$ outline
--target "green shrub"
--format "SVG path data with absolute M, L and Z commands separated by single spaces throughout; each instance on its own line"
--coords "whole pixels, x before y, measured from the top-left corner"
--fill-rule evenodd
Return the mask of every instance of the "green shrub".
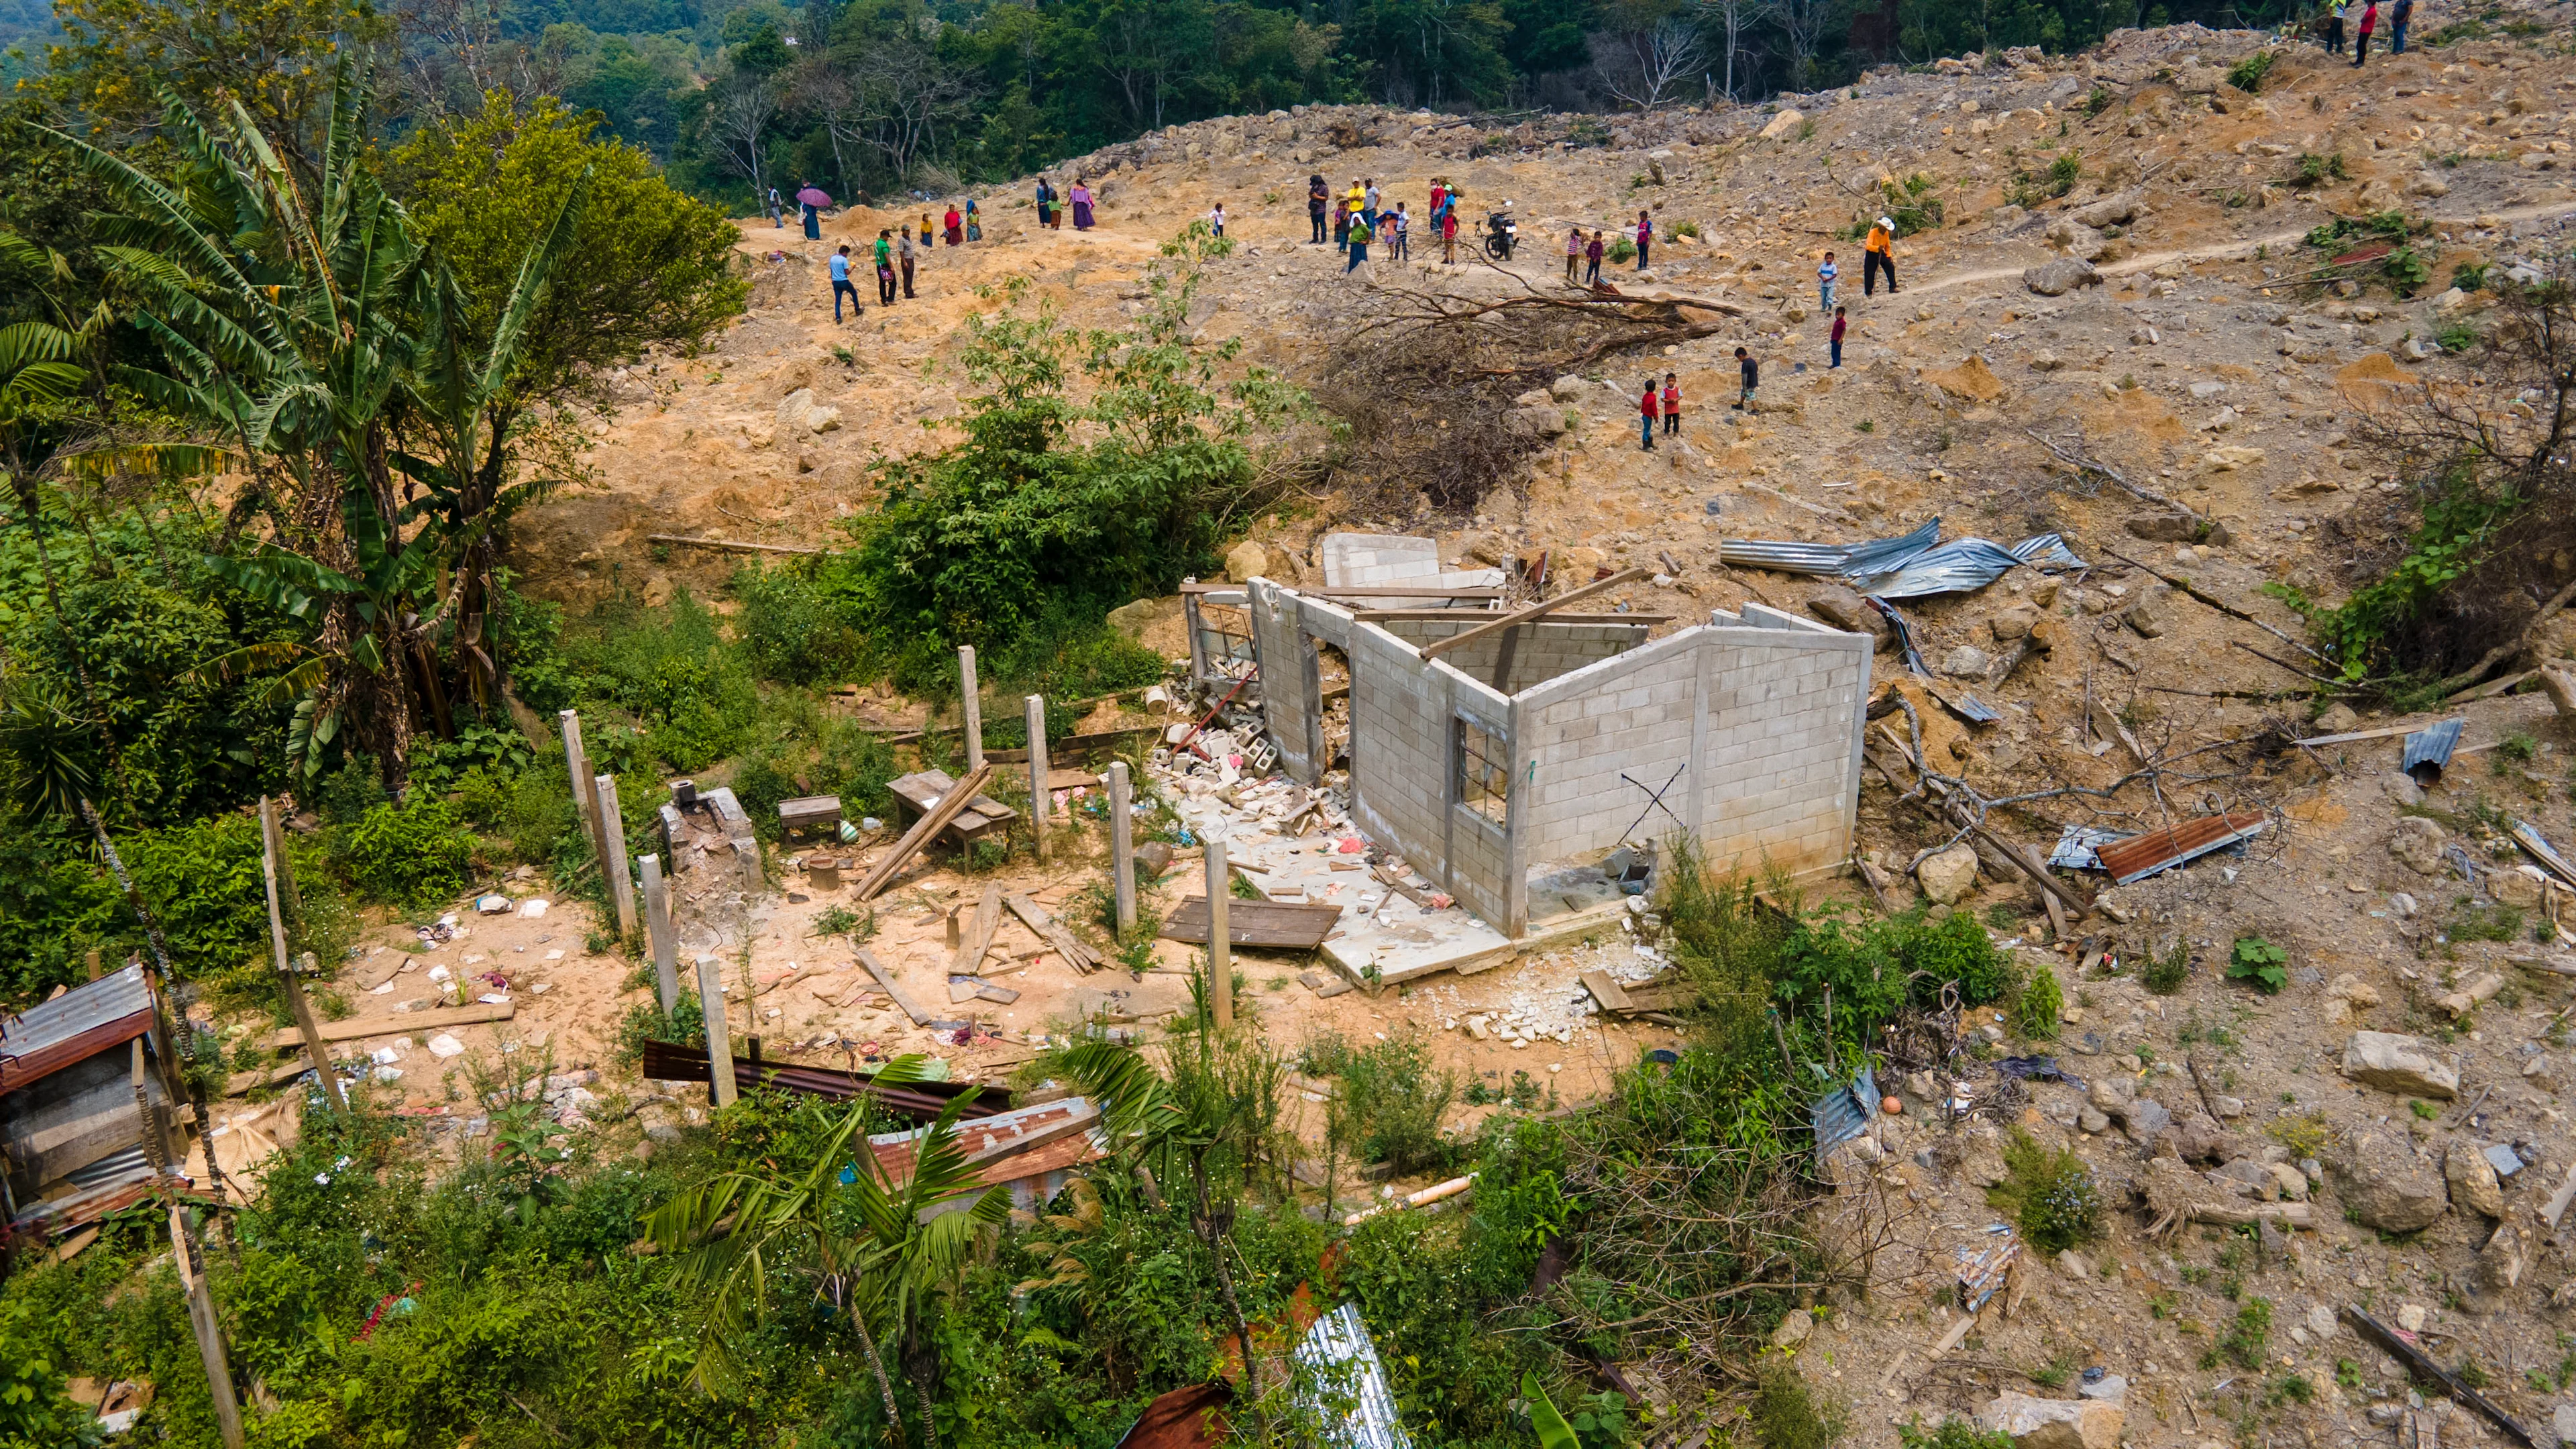
M 2237 89 L 2250 94 L 2258 92 L 2278 57 L 2269 49 L 2254 52 L 2235 62 L 2226 73 L 2226 82 Z
M 835 557 L 766 568 L 748 565 L 733 576 L 732 591 L 742 605 L 734 620 L 735 632 L 756 673 L 764 679 L 796 685 L 824 685 L 867 677 L 878 667 L 877 649 L 859 620 L 856 601 L 848 591 L 845 563 Z
M 1901 1449 L 2013 1449 L 2014 1440 L 2003 1432 L 1982 1430 L 1972 1420 L 1955 1416 L 1946 1418 L 1932 1430 L 1923 1430 L 1917 1422 L 1898 1426 Z
M 2340 152 L 2324 155 L 2303 152 L 2297 159 L 2291 181 L 2293 187 L 2312 188 L 2329 182 L 2348 179 L 2347 163 Z
M 2472 260 L 2456 264 L 2451 280 L 2451 285 L 2465 293 L 2482 290 L 2488 286 L 2491 264 Z
M 2012 1215 L 2023 1237 L 2047 1255 L 2066 1250 L 2100 1237 L 2103 1211 L 2092 1170 L 2071 1148 L 2050 1152 L 2018 1126 L 2002 1151 L 2008 1175 L 2005 1181 L 1988 1190 L 1989 1205 Z
M 2029 1040 L 2050 1040 L 2057 1037 L 2064 1005 L 2062 991 L 2052 969 L 2043 965 L 2033 974 L 2015 1003 L 2013 1026 L 2018 1035 Z
M 2227 973 L 2230 979 L 2245 981 L 2266 995 L 2277 994 L 2288 984 L 2287 951 L 2259 937 L 2245 937 L 2234 941 Z
M 2431 277 L 2431 264 L 2414 247 L 2399 247 L 2382 260 L 2382 270 L 2396 296 L 2410 299 Z
M 2116 102 L 2116 98 L 2106 86 L 2097 83 L 2087 97 L 2084 109 L 2088 117 L 2097 117 Z
M 471 883 L 474 842 L 454 808 L 443 801 L 417 798 L 406 807 L 379 804 L 354 824 L 339 830 L 338 860 L 349 881 L 365 898 L 423 908 L 455 897 Z
M 2242 1369 L 2258 1369 L 2264 1361 L 2271 1321 L 2273 1304 L 2268 1298 L 2256 1297 L 2241 1304 L 2233 1322 L 2202 1358 L 2201 1367 L 2205 1370 L 2216 1368 L 2223 1359 Z
M 1455 1161 L 1459 1146 L 1441 1131 L 1441 1119 L 1458 1094 L 1454 1074 L 1436 1066 L 1425 1041 L 1407 1033 L 1354 1050 L 1328 1040 L 1309 1050 L 1309 1062 L 1336 1078 L 1339 1103 L 1350 1124 L 1349 1139 L 1364 1160 L 1390 1163 L 1399 1175 L 1443 1167 Z
M 1623 264 L 1633 259 L 1636 254 L 1633 242 L 1625 236 L 1613 237 L 1605 254 L 1607 262 Z
M 1773 1360 L 1763 1368 L 1749 1418 L 1762 1449 L 1824 1449 L 1842 1439 L 1850 1429 L 1849 1415 L 1841 1404 L 1825 1399 L 1812 1390 L 1802 1375 L 1785 1363 Z
M 2142 984 L 2152 993 L 2168 996 L 2179 990 L 2188 980 L 2191 970 L 2191 958 L 2187 943 L 2178 939 L 2171 950 L 2162 959 L 2150 955 L 2141 976 Z
M 2436 334 L 2434 341 L 2446 351 L 2453 353 L 2464 353 L 2477 344 L 2479 335 L 2474 328 L 2463 322 L 2451 322 L 2443 326 Z

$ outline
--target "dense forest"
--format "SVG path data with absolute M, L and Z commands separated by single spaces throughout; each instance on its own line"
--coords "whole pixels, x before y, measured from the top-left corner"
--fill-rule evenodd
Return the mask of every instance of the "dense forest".
M 1461 110 L 1618 110 L 1649 94 L 1665 104 L 1740 102 L 1845 83 L 1868 67 L 2009 46 L 2082 49 L 2118 27 L 2197 21 L 2215 26 L 2277 26 L 2313 7 L 2300 0 L 1330 0 L 808 0 L 402 0 L 382 7 L 345 0 L 284 0 L 253 23 L 279 26 L 289 52 L 345 39 L 375 44 L 393 76 L 384 123 L 394 133 L 479 104 L 484 89 L 551 95 L 662 162 L 681 189 L 743 211 L 767 188 L 810 180 L 846 198 L 1002 180 L 1160 126 L 1306 103 L 1366 101 Z M 5 73 L 68 100 L 59 77 L 94 66 L 100 48 L 135 49 L 134 32 L 169 31 L 173 55 L 200 43 L 138 0 L 68 0 L 52 15 L 36 0 L 0 0 Z

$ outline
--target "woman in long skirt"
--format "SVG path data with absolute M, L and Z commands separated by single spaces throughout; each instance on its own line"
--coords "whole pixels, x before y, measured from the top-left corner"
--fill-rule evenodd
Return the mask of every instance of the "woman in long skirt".
M 982 240 L 980 218 L 976 201 L 970 197 L 966 202 L 965 213 L 966 240 L 970 242 Z
M 945 244 L 951 247 L 959 246 L 963 242 L 962 217 L 953 202 L 947 209 L 943 219 Z
M 1092 195 L 1084 179 L 1078 177 L 1070 192 L 1070 197 L 1075 227 L 1079 231 L 1088 231 L 1094 223 Z
M 1042 229 L 1050 227 L 1052 206 L 1056 195 L 1045 176 L 1039 176 L 1036 186 L 1035 199 L 1037 215 L 1037 226 Z

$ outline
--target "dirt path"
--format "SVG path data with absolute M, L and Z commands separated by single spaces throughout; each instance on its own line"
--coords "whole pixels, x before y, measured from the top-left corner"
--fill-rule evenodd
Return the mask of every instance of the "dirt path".
M 2096 269 L 2105 277 L 2125 275 L 2175 262 L 2196 263 L 2248 255 L 2260 248 L 2298 244 L 2306 237 L 2306 229 L 2292 229 L 2205 246 L 2139 254 Z M 2019 278 L 2024 268 L 2002 267 L 1958 273 L 1935 278 L 1916 286 L 1918 293 Z M 2492 214 L 2505 223 L 2576 214 L 2576 202 L 2522 207 Z M 2434 218 L 2438 223 L 2471 224 L 2475 218 Z

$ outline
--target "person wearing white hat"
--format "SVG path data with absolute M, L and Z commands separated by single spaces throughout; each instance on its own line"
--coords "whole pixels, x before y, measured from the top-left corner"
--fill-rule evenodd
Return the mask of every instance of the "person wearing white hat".
M 1894 222 L 1886 216 L 1880 216 L 1867 235 L 1864 253 L 1864 296 L 1874 296 L 1876 279 L 1882 270 L 1885 274 L 1890 293 L 1894 295 L 1898 289 L 1892 254 Z

